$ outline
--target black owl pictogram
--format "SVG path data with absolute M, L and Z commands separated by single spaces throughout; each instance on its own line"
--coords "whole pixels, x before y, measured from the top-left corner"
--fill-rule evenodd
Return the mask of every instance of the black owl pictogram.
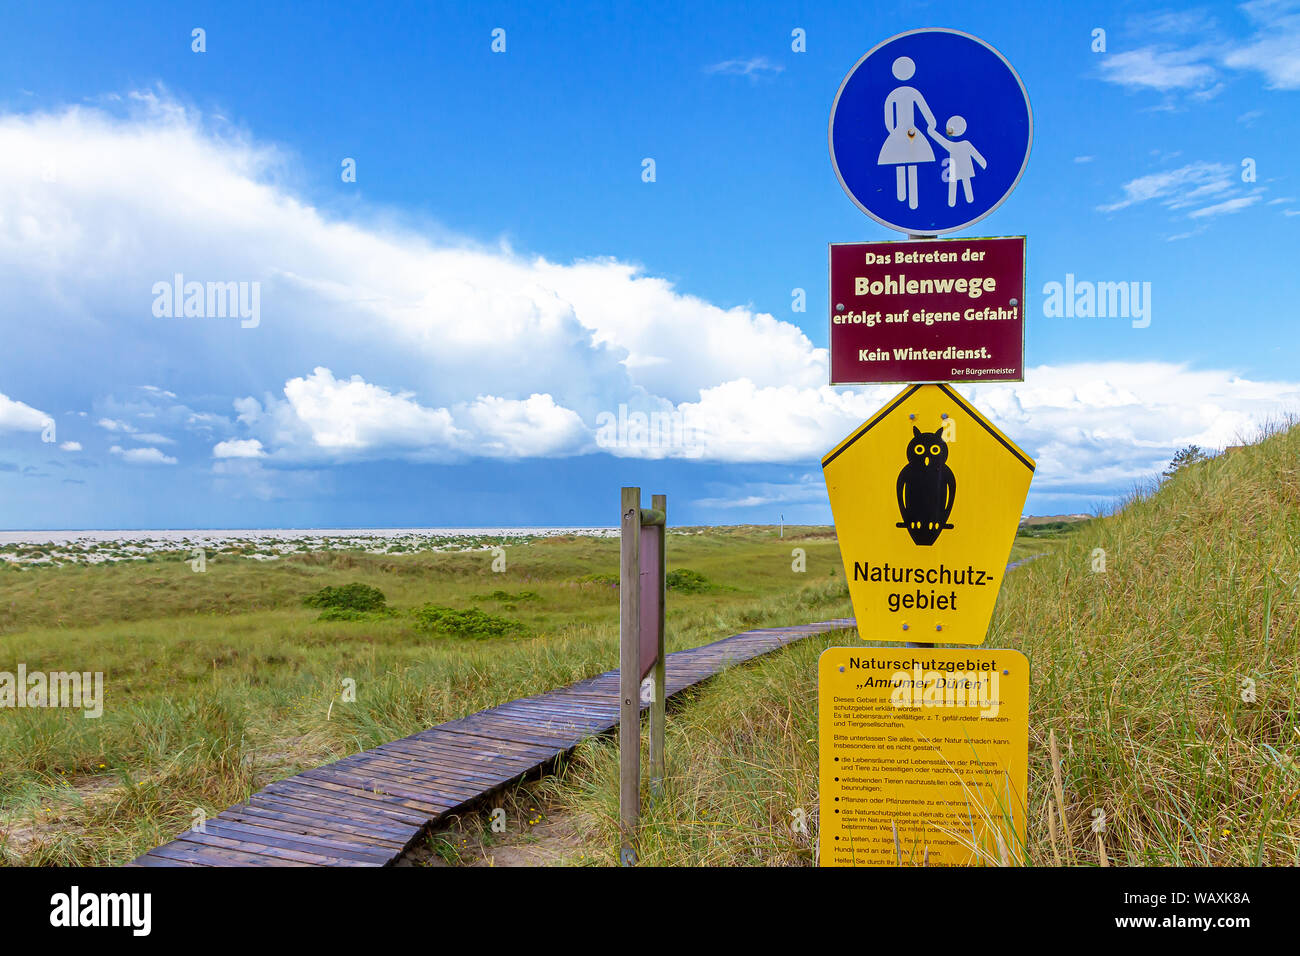
M 954 527 L 948 521 L 955 499 L 956 485 L 955 476 L 947 464 L 948 446 L 942 436 L 942 429 L 931 432 L 922 432 L 913 425 L 913 435 L 907 449 L 908 462 L 899 473 L 896 488 L 897 502 L 902 519 L 895 527 L 907 529 L 914 543 L 921 546 L 930 546 L 936 541 L 942 530 Z

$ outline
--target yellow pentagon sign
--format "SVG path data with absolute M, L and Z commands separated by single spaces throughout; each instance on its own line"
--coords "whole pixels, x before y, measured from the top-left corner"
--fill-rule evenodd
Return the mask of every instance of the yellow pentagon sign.
M 951 388 L 941 385 L 911 385 L 825 457 L 822 463 L 847 581 L 860 635 L 864 640 L 978 645 L 984 641 L 1035 466 L 1033 461 Z

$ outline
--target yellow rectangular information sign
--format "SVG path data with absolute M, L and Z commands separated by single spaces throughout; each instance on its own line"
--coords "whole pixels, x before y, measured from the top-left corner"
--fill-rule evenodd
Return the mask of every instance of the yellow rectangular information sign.
M 820 864 L 824 866 L 977 865 L 1023 862 L 1026 813 L 1029 664 L 1024 655 L 1013 650 L 832 647 L 819 657 Z

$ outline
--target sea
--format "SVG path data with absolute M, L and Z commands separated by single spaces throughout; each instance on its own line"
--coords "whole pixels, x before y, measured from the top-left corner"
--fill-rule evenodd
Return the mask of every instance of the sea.
M 463 528 L 346 528 L 250 529 L 157 529 L 107 530 L 103 529 L 0 531 L 0 545 L 13 544 L 54 545 L 112 543 L 216 543 L 235 540 L 295 540 L 333 538 L 356 539 L 363 538 L 386 539 L 421 537 L 436 538 L 490 537 L 499 538 L 577 535 L 600 537 L 618 536 L 618 528 L 582 527 L 467 527 Z

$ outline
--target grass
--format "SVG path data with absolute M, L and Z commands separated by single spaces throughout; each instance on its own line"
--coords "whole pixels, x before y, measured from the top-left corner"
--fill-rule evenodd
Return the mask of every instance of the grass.
M 224 553 L 208 555 L 205 572 L 193 572 L 189 551 L 153 554 L 151 561 L 6 568 L 0 576 L 0 671 L 103 671 L 106 709 L 98 720 L 64 709 L 0 709 L 0 854 L 6 863 L 85 865 L 120 863 L 192 826 L 198 812 L 211 816 L 274 779 L 505 701 L 572 683 L 618 666 L 618 590 L 591 577 L 618 575 L 617 540 L 574 536 L 507 543 L 507 572 L 493 573 L 491 551 L 370 554 L 362 550 L 292 551 L 272 561 Z M 706 593 L 675 592 L 666 616 L 669 651 L 706 643 L 759 624 L 800 623 L 847 613 L 835 539 L 823 529 L 787 529 L 784 541 L 771 528 L 675 529 L 669 539 L 670 569 L 691 568 L 712 585 Z M 517 620 L 521 632 L 474 637 L 424 630 L 416 610 L 428 606 L 451 609 L 459 620 Z M 358 598 L 334 601 L 343 620 L 324 620 L 305 600 L 327 588 Z M 807 551 L 807 573 L 792 573 L 793 547 Z M 345 681 L 355 681 L 356 703 L 343 701 Z M 366 599 L 377 588 L 385 602 Z
M 1021 649 L 1032 661 L 1028 843 L 1011 863 L 1034 865 L 1295 865 L 1300 863 L 1300 657 L 1296 630 L 1300 594 L 1300 430 L 1292 427 L 1225 457 L 1188 467 L 1162 486 L 1137 495 L 1118 514 L 1058 530 L 1055 538 L 1018 539 L 1017 556 L 1036 546 L 1043 556 L 1006 577 L 986 646 Z M 813 863 L 817 812 L 816 660 L 823 647 L 852 642 L 837 634 L 805 641 L 750 666 L 726 672 L 677 708 L 668 725 L 666 794 L 644 817 L 640 848 L 642 861 L 655 865 L 805 865 Z M 613 865 L 617 840 L 617 749 L 601 739 L 580 746 L 565 779 L 554 784 L 553 797 Z M 802 833 L 790 826 L 801 813 L 808 825 Z

